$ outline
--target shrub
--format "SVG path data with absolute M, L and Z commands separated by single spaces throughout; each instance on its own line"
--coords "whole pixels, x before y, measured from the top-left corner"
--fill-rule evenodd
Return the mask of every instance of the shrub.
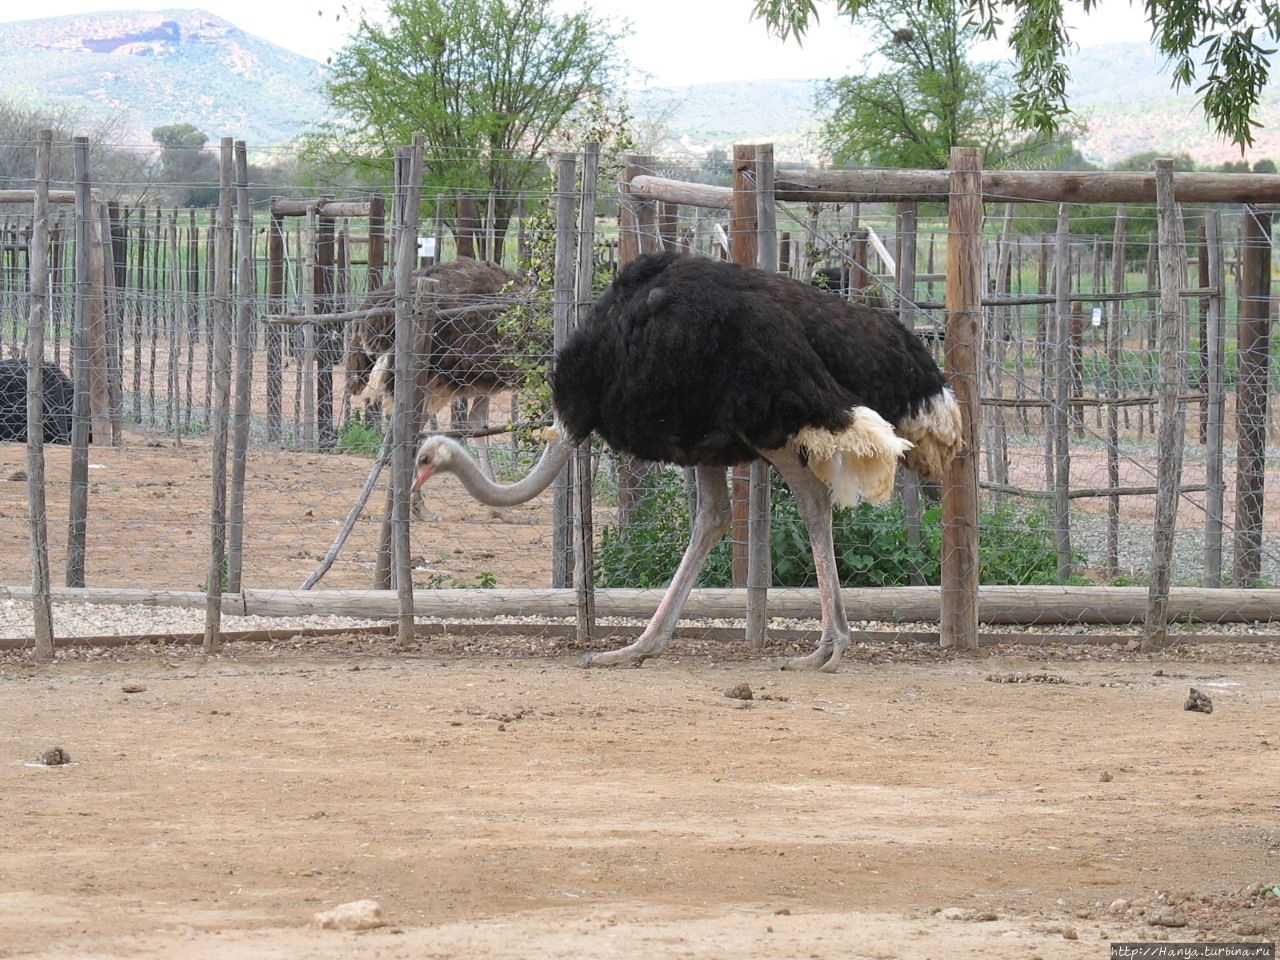
M 905 586 L 914 582 L 939 583 L 941 574 L 941 505 L 932 504 L 923 511 L 919 543 L 910 543 L 903 504 L 897 500 L 884 505 L 864 504 L 834 511 L 833 530 L 837 568 L 843 586 Z M 627 531 L 609 525 L 603 529 L 595 579 L 600 586 L 659 587 L 669 582 L 687 545 L 690 527 L 688 502 L 679 473 L 668 470 L 656 472 L 646 479 L 642 497 Z M 1049 584 L 1059 582 L 1051 519 L 1045 511 L 1005 506 L 984 512 L 980 517 L 980 581 L 985 584 Z M 775 474 L 771 489 L 773 515 L 771 538 L 774 586 L 816 586 L 816 575 L 806 532 L 785 484 Z M 727 586 L 731 584 L 732 546 L 727 538 L 716 545 L 699 579 L 699 586 Z

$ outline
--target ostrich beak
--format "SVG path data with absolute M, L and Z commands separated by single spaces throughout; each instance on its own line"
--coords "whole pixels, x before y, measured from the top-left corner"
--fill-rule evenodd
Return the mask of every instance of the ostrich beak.
M 416 473 L 411 489 L 411 491 L 417 491 L 432 475 L 436 469 L 436 465 L 432 463 L 427 463 L 420 466 Z

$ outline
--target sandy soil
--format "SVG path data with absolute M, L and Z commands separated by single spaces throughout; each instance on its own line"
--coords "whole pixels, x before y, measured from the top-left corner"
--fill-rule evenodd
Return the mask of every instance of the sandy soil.
M 858 647 L 837 676 L 777 673 L 770 658 L 737 658 L 731 645 L 678 640 L 672 656 L 637 669 L 583 672 L 560 642 L 514 637 L 443 642 L 395 653 L 366 638 L 234 644 L 210 660 L 189 649 L 78 650 L 45 667 L 11 653 L 0 659 L 0 956 L 54 958 L 528 958 L 1035 958 L 1106 957 L 1108 941 L 1274 940 L 1280 935 L 1280 900 L 1264 891 L 1280 881 L 1280 832 L 1274 786 L 1280 776 L 1280 655 L 1264 645 L 1203 645 L 1149 658 L 1114 648 L 1012 648 L 968 658 L 900 644 Z M 362 934 L 309 927 L 315 912 L 364 897 L 378 900 L 387 925 Z M 1182 709 L 1191 685 L 1213 698 L 1211 715 Z M 72 762 L 48 767 L 35 760 L 60 746 Z M 754 699 L 725 696 L 746 683 Z
M 91 446 L 86 562 L 87 586 L 191 591 L 204 589 L 210 563 L 211 448 L 207 438 L 175 440 L 133 431 L 123 447 Z M 253 449 L 246 464 L 243 583 L 254 588 L 298 588 L 328 551 L 367 478 L 373 460 L 364 457 Z M 496 513 L 470 500 L 455 482 L 440 482 L 428 490 L 424 520 L 414 523 L 415 583 L 421 586 L 469 586 L 491 576 L 502 586 L 550 586 L 550 497 Z M 0 453 L 0 583 L 30 585 L 25 444 L 2 443 Z M 358 589 L 371 587 L 385 494 L 385 471 L 369 505 L 319 588 Z M 70 472 L 69 447 L 50 446 L 45 450 L 51 567 L 55 584 L 63 584 Z

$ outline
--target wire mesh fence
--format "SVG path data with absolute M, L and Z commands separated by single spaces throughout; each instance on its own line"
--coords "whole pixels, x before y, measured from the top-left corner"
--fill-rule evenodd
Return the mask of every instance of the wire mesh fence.
M 71 383 L 82 363 L 90 419 L 83 585 L 125 591 L 207 590 L 216 332 L 240 308 L 247 315 L 248 444 L 238 466 L 244 477 L 239 582 L 244 588 L 370 591 L 391 586 L 384 459 L 392 364 L 387 322 L 394 305 L 390 183 L 343 196 L 253 203 L 248 233 L 220 235 L 212 211 L 56 203 L 51 220 L 44 358 Z M 1162 449 L 1158 431 L 1160 284 L 1152 213 L 1144 207 L 1013 202 L 987 203 L 982 322 L 979 543 L 983 585 L 1142 586 L 1149 577 Z M 1280 580 L 1275 504 L 1265 482 L 1276 465 L 1266 450 L 1277 375 L 1269 363 L 1269 283 L 1270 218 L 1248 207 L 1186 205 L 1181 209 L 1183 465 L 1173 532 L 1173 585 L 1268 587 Z M 525 473 L 542 448 L 537 431 L 547 420 L 557 294 L 545 280 L 557 188 L 521 196 L 502 266 L 466 276 L 442 221 L 426 219 L 412 295 L 425 369 L 423 427 L 461 436 L 494 478 L 511 479 Z M 778 267 L 799 281 L 898 310 L 940 358 L 945 348 L 946 210 L 925 200 L 906 211 L 901 202 L 777 202 Z M 499 511 L 479 506 L 448 481 L 429 486 L 414 507 L 412 577 L 416 589 L 569 587 L 563 519 L 552 497 Z M 658 587 L 669 579 L 689 537 L 692 485 L 684 470 L 616 457 L 597 445 L 591 462 L 592 572 L 599 588 Z M 25 437 L 25 352 L 30 339 L 32 210 L 29 201 L 0 205 L 0 478 L 0 551 L 10 589 L 30 583 Z M 935 586 L 943 575 L 940 491 L 908 480 L 890 504 L 841 510 L 834 523 L 838 567 L 848 587 Z M 660 203 L 640 222 L 640 249 L 668 246 L 699 256 L 729 256 L 729 207 L 713 202 Z M 54 581 L 73 583 L 73 452 L 57 429 L 47 434 L 45 486 Z M 772 584 L 813 587 L 813 560 L 786 489 L 776 477 L 770 485 Z M 572 307 L 586 308 L 628 253 L 616 219 L 601 217 L 590 242 L 592 274 Z M 731 538 L 713 553 L 700 585 L 739 586 Z M 626 190 L 599 185 L 595 212 L 625 208 Z M 218 282 L 220 241 L 250 265 Z M 66 403 L 46 396 L 48 416 L 69 416 Z M 1263 277 L 1247 261 L 1264 255 Z

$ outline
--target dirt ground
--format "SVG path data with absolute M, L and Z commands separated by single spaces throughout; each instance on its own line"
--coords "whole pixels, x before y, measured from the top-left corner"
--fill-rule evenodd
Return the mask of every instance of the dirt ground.
M 127 431 L 123 447 L 91 445 L 85 581 L 88 586 L 190 591 L 204 589 L 210 562 L 211 447 L 207 438 L 174 438 Z M 246 464 L 243 583 L 252 588 L 299 588 L 327 553 L 368 476 L 372 458 L 252 448 Z M 452 480 L 432 485 L 426 494 L 425 517 L 413 526 L 414 580 L 420 586 L 473 586 L 491 576 L 499 586 L 550 586 L 550 497 L 497 513 L 474 502 Z M 30 584 L 25 444 L 0 443 L 0 584 Z M 385 494 L 385 472 L 367 508 L 319 589 L 371 588 Z M 45 448 L 51 568 L 55 585 L 63 583 L 71 458 L 65 445 Z
M 233 644 L 213 659 L 186 647 L 70 651 L 49 667 L 10 653 L 0 659 L 0 956 L 65 960 L 249 958 L 727 958 L 1100 958 L 1112 941 L 1276 940 L 1280 932 L 1280 837 L 1275 785 L 1280 779 L 1280 652 L 1261 644 L 1198 645 L 1151 657 L 1115 647 L 1011 647 L 963 657 L 905 644 L 858 645 L 838 675 L 778 673 L 771 657 L 737 657 L 731 644 L 677 640 L 671 656 L 636 669 L 581 671 L 564 641 L 505 638 L 439 640 L 394 653 L 380 640 L 345 638 Z M 310 926 L 315 913 L 365 897 L 378 901 L 386 925 L 360 934 Z M 1212 714 L 1183 710 L 1191 686 L 1212 698 Z M 36 760 L 58 746 L 72 762 L 49 767 Z

